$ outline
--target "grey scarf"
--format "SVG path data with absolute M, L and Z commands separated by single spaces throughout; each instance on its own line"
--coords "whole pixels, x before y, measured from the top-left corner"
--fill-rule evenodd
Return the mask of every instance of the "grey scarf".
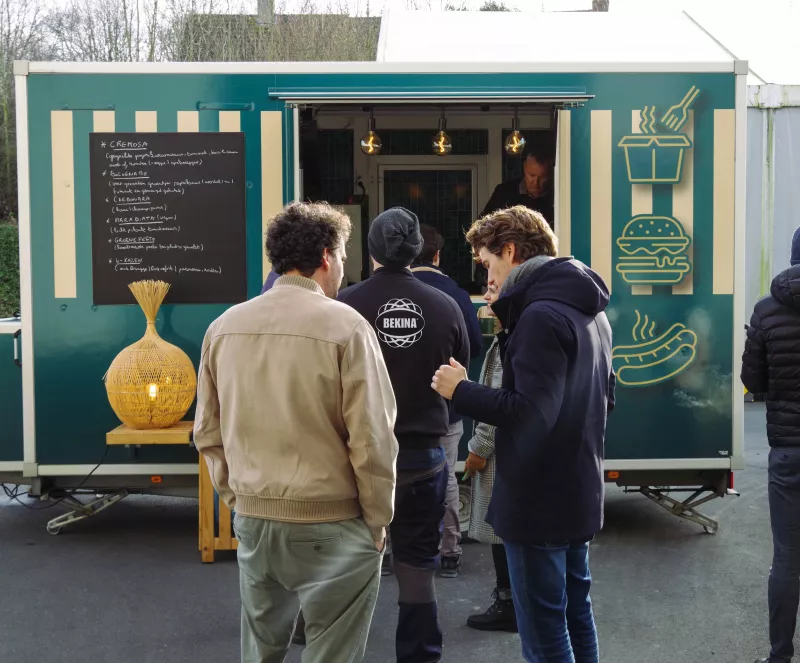
M 540 255 L 532 258 L 512 269 L 507 278 L 501 287 L 500 292 L 500 296 L 507 294 L 510 290 L 515 285 L 531 274 L 537 269 L 553 259 L 551 256 Z

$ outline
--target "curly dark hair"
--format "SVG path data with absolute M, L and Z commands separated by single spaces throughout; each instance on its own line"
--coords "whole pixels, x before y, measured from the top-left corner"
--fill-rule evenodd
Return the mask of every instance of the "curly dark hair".
M 310 277 L 322 263 L 324 248 L 333 251 L 341 247 L 348 241 L 351 230 L 351 222 L 349 217 L 326 203 L 299 203 L 290 203 L 269 222 L 266 234 L 266 252 L 275 273 L 282 275 L 293 270 L 299 271 L 303 276 Z
M 493 254 L 500 255 L 505 244 L 515 244 L 517 259 L 522 262 L 539 255 L 557 257 L 557 239 L 550 226 L 541 213 L 520 205 L 491 213 L 473 223 L 466 235 L 475 255 L 484 247 Z

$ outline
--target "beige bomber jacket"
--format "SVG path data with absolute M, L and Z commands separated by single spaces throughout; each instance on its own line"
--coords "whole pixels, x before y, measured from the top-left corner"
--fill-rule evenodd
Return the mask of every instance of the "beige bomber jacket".
M 398 445 L 393 432 L 397 405 L 375 333 L 365 319 L 350 307 L 325 296 L 321 288 L 311 279 L 284 276 L 266 293 L 230 309 L 212 323 L 205 335 L 199 369 L 194 437 L 196 447 L 206 458 L 213 484 L 227 505 L 242 515 L 289 522 L 330 522 L 363 516 L 376 541 L 382 540 L 393 515 Z

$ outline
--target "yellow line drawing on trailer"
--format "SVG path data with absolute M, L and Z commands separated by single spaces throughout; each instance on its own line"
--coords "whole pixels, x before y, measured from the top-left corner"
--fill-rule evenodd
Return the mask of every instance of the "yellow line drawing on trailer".
M 630 345 L 622 345 L 612 348 L 612 362 L 620 385 L 635 387 L 652 386 L 672 379 L 690 367 L 695 360 L 698 340 L 696 333 L 681 323 L 675 323 L 665 332 L 655 337 L 655 322 L 650 320 L 647 315 L 643 320 L 640 311 L 636 310 L 637 321 L 633 328 L 633 339 L 640 342 Z
M 691 270 L 691 264 L 685 254 L 691 243 L 681 223 L 673 217 L 645 214 L 635 216 L 625 227 L 622 234 L 617 240 L 617 244 L 623 253 L 615 270 L 621 274 L 626 282 L 632 285 L 672 285 L 680 283 Z

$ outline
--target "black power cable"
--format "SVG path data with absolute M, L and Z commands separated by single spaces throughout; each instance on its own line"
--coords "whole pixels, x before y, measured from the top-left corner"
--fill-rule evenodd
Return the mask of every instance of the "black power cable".
M 17 501 L 20 505 L 29 510 L 38 511 L 46 510 L 58 505 L 69 497 L 77 493 L 88 480 L 105 461 L 110 447 L 106 446 L 103 456 L 98 464 L 87 474 L 76 488 L 70 490 L 62 497 L 42 507 L 33 507 L 23 502 L 20 498 L 29 495 L 29 492 L 19 493 L 20 485 L 15 483 L 12 490 L 5 484 L 0 484 L 8 498 Z

